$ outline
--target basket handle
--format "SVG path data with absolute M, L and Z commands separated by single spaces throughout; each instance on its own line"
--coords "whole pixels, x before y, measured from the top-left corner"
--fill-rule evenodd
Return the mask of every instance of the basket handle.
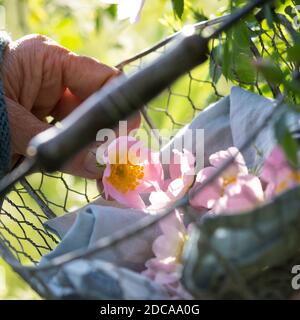
M 183 39 L 172 49 L 146 67 L 128 77 L 122 76 L 114 81 L 107 87 L 97 92 L 80 105 L 77 109 L 62 122 L 61 128 L 54 127 L 47 130 L 33 138 L 28 147 L 28 155 L 35 158 L 37 166 L 42 169 L 51 172 L 59 169 L 80 150 L 95 140 L 98 130 L 102 128 L 112 128 L 121 120 L 127 118 L 139 110 L 152 99 L 160 93 L 182 75 L 208 59 L 208 40 L 197 35 L 192 35 Z
M 265 4 L 272 0 L 252 0 L 243 8 L 237 11 L 208 37 L 206 38 L 196 35 L 186 36 L 173 48 L 164 55 L 156 60 L 146 67 L 127 78 L 124 76 L 114 81 L 111 85 L 96 93 L 84 102 L 81 106 L 62 122 L 62 129 L 52 128 L 36 136 L 30 143 L 28 149 L 28 155 L 35 160 L 37 166 L 41 169 L 49 171 L 59 170 L 69 159 L 95 139 L 98 130 L 104 128 L 111 128 L 115 126 L 117 122 L 130 116 L 155 97 L 176 80 L 185 73 L 208 59 L 208 43 L 210 39 L 217 36 L 234 25 L 235 23 L 248 14 L 255 8 Z
M 230 28 L 238 21 L 247 15 L 254 9 L 274 0 L 250 0 L 246 6 L 230 15 L 226 21 L 207 38 L 196 35 L 184 38 L 178 45 L 146 67 L 127 78 L 124 76 L 117 79 L 109 86 L 95 93 L 62 122 L 62 128 L 52 128 L 38 135 L 30 142 L 27 152 L 28 157 L 21 165 L 6 176 L 0 182 L 0 198 L 4 196 L 15 183 L 35 169 L 50 171 L 58 170 L 79 151 L 95 139 L 97 130 L 104 128 L 114 127 L 118 121 L 127 118 L 156 96 L 182 75 L 208 59 L 208 41 Z

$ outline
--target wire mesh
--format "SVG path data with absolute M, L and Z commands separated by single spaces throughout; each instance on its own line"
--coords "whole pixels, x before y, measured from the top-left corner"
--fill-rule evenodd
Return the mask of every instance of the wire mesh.
M 0 215 L 0 236 L 1 250 L 5 259 L 39 292 L 44 296 L 51 297 L 51 293 L 41 278 L 42 271 L 37 271 L 33 268 L 22 274 L 22 266 L 33 266 L 39 262 L 41 257 L 56 247 L 60 239 L 45 229 L 43 223 L 49 219 L 75 210 L 94 200 L 99 195 L 94 182 L 61 173 L 36 173 L 19 182 L 14 189 L 4 200 Z M 189 72 L 143 109 L 143 120 L 142 125 L 147 131 L 155 129 L 179 129 L 191 122 L 195 116 L 211 103 L 216 101 L 228 94 L 232 85 L 238 85 L 246 89 L 265 96 L 278 97 L 281 88 L 264 81 L 257 72 L 246 79 L 241 75 L 246 72 L 238 68 L 233 61 L 227 80 L 222 73 L 223 66 L 220 57 L 220 53 L 224 48 L 226 36 L 222 36 L 211 43 L 211 56 L 209 61 Z M 292 25 L 284 16 L 280 16 L 280 21 L 276 21 L 271 29 L 258 14 L 255 19 L 246 24 L 247 31 L 251 34 L 247 55 L 251 53 L 252 59 L 271 58 L 277 55 L 279 65 L 293 73 L 296 67 L 286 60 L 286 51 L 291 45 L 290 32 L 294 30 Z M 126 73 L 137 70 L 146 63 L 163 54 L 176 38 L 177 35 L 169 38 L 136 56 L 122 63 L 118 67 Z M 265 292 L 257 292 L 253 288 L 254 295 L 266 298 L 277 296 L 282 297 L 281 286 L 286 286 L 287 280 L 285 276 L 281 283 L 281 277 L 265 277 L 263 271 L 260 276 L 266 284 Z M 216 24 L 224 20 L 227 16 L 208 22 L 204 22 L 194 26 L 199 33 L 206 27 Z M 111 244 L 117 248 L 116 252 L 122 253 L 118 242 Z M 137 226 L 135 236 L 139 236 L 143 231 Z M 236 240 L 232 238 L 232 250 L 235 250 Z M 150 284 L 146 284 L 149 288 L 149 299 L 153 290 Z M 270 293 L 274 287 L 274 282 L 277 287 L 276 293 Z M 290 290 L 282 290 L 286 295 L 290 295 Z M 121 270 L 117 276 L 123 281 Z M 119 238 L 126 240 L 126 233 Z M 97 251 L 89 254 L 96 257 Z M 54 271 L 60 266 L 53 266 Z M 256 227 L 255 221 L 252 228 Z

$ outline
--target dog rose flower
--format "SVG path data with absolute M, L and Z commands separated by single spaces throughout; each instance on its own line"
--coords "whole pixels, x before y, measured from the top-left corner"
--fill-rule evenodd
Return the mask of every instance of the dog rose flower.
M 300 183 L 300 170 L 295 168 L 291 167 L 281 147 L 276 146 L 272 151 L 265 161 L 261 173 L 260 178 L 267 184 L 265 192 L 267 199 L 271 199 L 275 196 L 285 191 L 290 188 L 294 187 Z
M 188 190 L 192 185 L 195 179 L 195 172 L 194 170 L 195 158 L 192 153 L 184 149 L 183 152 L 173 149 L 173 157 L 171 163 L 168 168 L 169 172 L 170 179 L 166 179 L 161 183 L 160 190 L 155 191 L 151 192 L 149 199 L 151 204 L 148 208 L 149 210 L 156 209 L 160 209 L 165 207 L 169 204 L 181 198 Z
M 197 175 L 195 184 L 191 190 L 193 192 L 215 173 L 226 161 L 234 156 L 235 158 L 234 162 L 218 177 L 210 184 L 191 198 L 190 203 L 194 208 L 201 209 L 208 209 L 212 213 L 217 214 L 225 212 L 229 213 L 241 211 L 249 210 L 261 204 L 264 200 L 264 192 L 259 178 L 248 173 L 248 170 L 243 157 L 237 148 L 232 147 L 227 150 L 218 152 L 210 156 L 209 160 L 212 166 L 202 169 Z
M 147 208 L 140 194 L 154 190 L 159 188 L 159 184 L 162 180 L 163 176 L 163 170 L 159 158 L 159 154 L 151 151 L 143 146 L 143 143 L 130 136 L 123 136 L 114 140 L 108 147 L 103 157 L 104 162 L 106 165 L 103 175 L 102 181 L 105 195 L 108 200 L 110 196 L 121 204 L 131 208 L 143 209 Z
M 183 287 L 180 281 L 182 272 L 182 259 L 183 251 L 186 241 L 188 240 L 191 227 L 186 228 L 183 222 L 182 217 L 177 210 L 174 213 L 161 221 L 159 225 L 163 233 L 153 242 L 153 252 L 155 257 L 147 261 L 145 265 L 147 269 L 142 273 L 154 281 L 162 285 L 173 299 L 192 299 L 192 297 Z

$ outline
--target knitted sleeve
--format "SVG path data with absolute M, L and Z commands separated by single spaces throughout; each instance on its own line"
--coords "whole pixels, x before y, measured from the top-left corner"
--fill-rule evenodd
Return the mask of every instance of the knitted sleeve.
M 0 78 L 0 180 L 9 169 L 10 165 L 10 159 L 11 155 L 10 146 L 10 138 L 8 118 L 5 101 L 4 97 L 4 93 L 3 84 Z M 4 32 L 0 32 L 0 66 L 3 61 L 3 55 L 4 51 L 10 40 L 9 36 Z

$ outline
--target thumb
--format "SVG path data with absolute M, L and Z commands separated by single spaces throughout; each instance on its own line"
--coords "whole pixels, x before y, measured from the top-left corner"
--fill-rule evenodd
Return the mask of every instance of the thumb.
M 96 156 L 97 149 L 99 145 L 96 143 L 91 144 L 91 145 L 80 152 L 70 161 L 62 168 L 62 171 L 69 174 L 89 179 L 100 179 L 103 173 L 103 169 L 97 165 Z
M 12 151 L 12 155 L 14 159 L 18 155 L 26 156 L 26 150 L 31 139 L 38 134 L 52 127 L 51 125 L 40 120 L 21 105 L 14 101 L 6 97 L 6 102 L 9 120 Z M 100 169 L 97 167 L 95 154 L 97 145 L 93 145 L 77 154 L 62 170 L 62 171 L 73 175 L 91 179 L 100 178 L 102 174 Z

